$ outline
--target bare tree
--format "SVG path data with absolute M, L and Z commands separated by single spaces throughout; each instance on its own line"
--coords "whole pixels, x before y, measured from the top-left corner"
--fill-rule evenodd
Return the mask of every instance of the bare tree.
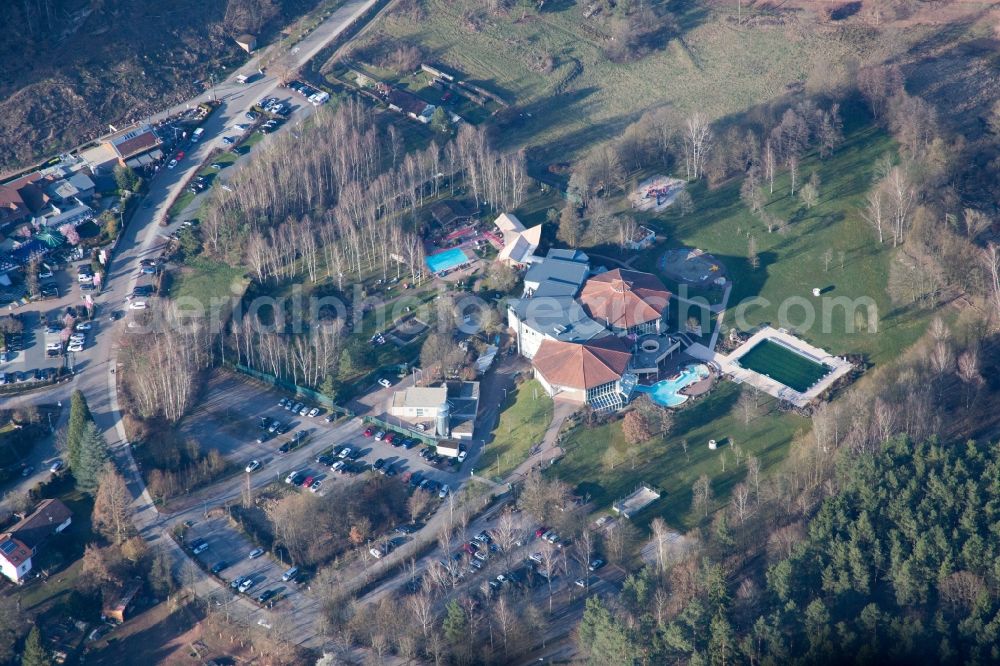
M 910 181 L 909 176 L 903 168 L 897 165 L 889 173 L 884 183 L 889 198 L 893 237 L 893 247 L 897 246 L 903 241 L 904 235 L 908 228 L 912 211 L 916 198 L 916 190 Z
M 787 158 L 787 165 L 789 172 L 791 196 L 795 196 L 798 175 L 799 163 L 799 159 L 797 155 L 793 154 Z
M 755 499 L 758 504 L 760 503 L 760 463 L 758 458 L 754 456 L 750 456 L 747 460 L 747 478 L 754 487 Z
M 993 304 L 994 316 L 1000 317 L 1000 245 L 991 242 L 982 252 L 983 261 L 987 270 L 987 278 L 989 282 L 989 293 Z
M 702 513 L 702 517 L 707 517 L 712 493 L 711 490 L 711 484 L 708 476 L 703 474 L 693 483 L 692 491 L 694 502 L 694 508 Z
M 770 139 L 765 142 L 763 157 L 763 165 L 764 175 L 768 182 L 769 186 L 769 194 L 773 194 L 775 177 L 777 168 L 777 162 L 774 148 Z
M 740 483 L 734 488 L 731 501 L 734 512 L 740 525 L 744 524 L 751 511 L 749 503 L 750 490 L 746 484 Z
M 973 397 L 978 389 L 984 382 L 980 372 L 980 363 L 979 354 L 977 349 L 968 349 L 961 354 L 958 359 L 958 375 L 967 388 L 966 395 L 966 409 L 970 408 Z
M 661 517 L 655 517 L 651 523 L 651 527 L 656 553 L 657 570 L 662 574 L 666 572 L 667 561 L 666 556 L 666 549 L 671 532 L 665 522 Z
M 706 159 L 711 146 L 712 132 L 708 121 L 700 112 L 696 112 L 686 120 L 683 139 L 687 180 L 695 180 L 701 177 Z
M 434 603 L 428 591 L 424 590 L 407 598 L 407 606 L 411 613 L 416 623 L 421 629 L 425 641 L 428 639 L 435 620 Z
M 870 190 L 866 196 L 866 207 L 861 213 L 862 218 L 871 226 L 876 230 L 880 244 L 884 243 L 884 228 L 888 211 L 888 207 L 882 187 L 876 186 Z

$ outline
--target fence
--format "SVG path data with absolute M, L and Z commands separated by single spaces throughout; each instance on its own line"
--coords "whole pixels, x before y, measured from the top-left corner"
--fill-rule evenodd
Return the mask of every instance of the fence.
M 297 396 L 302 396 L 344 416 L 353 417 L 354 413 L 350 410 L 335 404 L 332 399 L 318 391 L 297 385 L 291 382 L 237 363 L 229 364 L 224 365 L 240 373 L 276 387 L 293 393 Z

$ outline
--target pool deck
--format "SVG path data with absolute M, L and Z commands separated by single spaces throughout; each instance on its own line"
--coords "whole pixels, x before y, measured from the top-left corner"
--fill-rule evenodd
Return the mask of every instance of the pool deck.
M 853 366 L 845 359 L 835 356 L 800 339 L 783 329 L 765 327 L 754 334 L 750 339 L 728 355 L 720 354 L 700 345 L 693 345 L 686 350 L 688 354 L 707 362 L 714 363 L 729 379 L 738 384 L 746 383 L 778 399 L 787 401 L 801 408 L 806 407 L 824 391 L 842 377 L 850 372 Z M 790 348 L 816 362 L 828 365 L 833 369 L 806 392 L 800 393 L 764 375 L 742 367 L 738 362 L 740 358 L 764 340 L 770 340 L 783 346 Z

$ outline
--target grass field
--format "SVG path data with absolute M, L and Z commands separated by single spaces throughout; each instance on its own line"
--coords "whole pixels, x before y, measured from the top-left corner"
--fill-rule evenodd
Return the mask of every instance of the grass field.
M 498 425 L 493 432 L 494 438 L 488 442 L 479 463 L 482 470 L 493 478 L 501 478 L 511 471 L 527 458 L 531 448 L 541 443 L 545 432 L 551 421 L 553 413 L 553 402 L 538 382 L 533 380 L 521 385 L 507 394 L 507 406 L 501 414 Z
M 690 187 L 696 211 L 683 217 L 671 208 L 659 215 L 645 215 L 640 218 L 668 238 L 667 246 L 689 246 L 704 249 L 724 263 L 734 284 L 724 325 L 750 328 L 766 323 L 787 326 L 812 344 L 838 355 L 859 353 L 876 363 L 889 362 L 921 335 L 928 320 L 929 313 L 895 305 L 885 289 L 894 251 L 888 243 L 882 246 L 860 215 L 865 194 L 871 185 L 875 162 L 882 155 L 896 150 L 890 138 L 873 124 L 859 105 L 849 104 L 844 106 L 845 142 L 829 159 L 821 160 L 812 154 L 802 161 L 800 180 L 805 181 L 814 170 L 820 179 L 819 201 L 808 210 L 796 195 L 792 197 L 786 172 L 776 179 L 774 193 L 766 201 L 766 210 L 789 223 L 785 232 L 770 232 L 739 198 L 740 180 L 733 180 L 713 190 L 699 182 Z M 656 261 L 666 247 L 662 245 L 646 251 L 634 264 L 637 269 L 657 271 Z M 871 299 L 878 317 L 870 321 L 868 308 L 843 308 L 835 300 Z M 747 260 L 750 235 L 756 240 L 760 264 L 755 270 Z M 823 299 L 810 296 L 813 287 L 823 288 Z M 809 323 L 804 307 L 811 308 L 815 318 Z
M 806 391 L 830 371 L 829 367 L 811 360 L 770 340 L 762 340 L 740 358 L 738 362 L 740 366 L 771 378 L 802 394 Z
M 844 77 L 844 63 L 896 51 L 901 47 L 891 35 L 875 41 L 848 30 L 830 29 L 790 15 L 775 24 L 741 28 L 728 20 L 728 5 L 722 13 L 705 9 L 706 3 L 674 0 L 665 4 L 677 19 L 678 30 L 654 52 L 636 62 L 616 63 L 605 55 L 604 48 L 609 42 L 608 23 L 599 17 L 587 20 L 581 16 L 587 3 L 546 3 L 543 12 L 529 11 L 523 18 L 520 6 L 502 17 L 486 13 L 482 4 L 471 0 L 417 0 L 424 16 L 419 20 L 397 12 L 379 19 L 363 42 L 384 39 L 419 44 L 432 61 L 450 66 L 530 113 L 513 131 L 507 132 L 500 139 L 511 146 L 531 145 L 542 150 L 542 159 L 560 162 L 593 143 L 617 136 L 623 127 L 649 109 L 669 105 L 682 115 L 698 109 L 716 119 L 784 95 L 791 84 L 817 85 Z M 535 64 L 547 56 L 554 58 L 554 68 L 545 74 Z M 580 71 L 559 95 L 555 90 L 575 70 Z M 924 30 L 917 28 L 907 38 L 917 39 Z
M 775 405 L 770 399 L 761 403 L 762 414 L 746 424 L 735 406 L 742 388 L 724 381 L 704 398 L 677 412 L 673 431 L 665 438 L 657 437 L 641 445 L 629 446 L 622 432 L 621 421 L 595 428 L 580 426 L 564 437 L 563 446 L 567 454 L 552 470 L 553 474 L 572 485 L 578 494 L 591 496 L 596 508 L 608 508 L 614 501 L 629 495 L 639 483 L 647 483 L 664 491 L 660 499 L 634 517 L 635 522 L 646 525 L 654 516 L 661 516 L 673 527 L 686 530 L 698 522 L 700 516 L 692 515 L 692 485 L 703 473 L 711 479 L 714 507 L 726 504 L 732 487 L 746 479 L 746 458 L 752 455 L 759 459 L 762 472 L 768 471 L 783 460 L 796 433 L 808 429 L 808 420 L 791 414 L 775 412 L 762 413 Z M 707 441 L 714 439 L 721 444 L 717 450 L 708 450 Z M 737 464 L 731 442 L 741 450 L 741 463 Z M 687 440 L 688 452 L 684 452 L 681 440 Z
M 171 291 L 172 298 L 177 299 L 183 298 L 194 299 L 208 308 L 215 298 L 220 303 L 225 299 L 241 294 L 247 285 L 247 281 L 243 276 L 245 269 L 240 266 L 234 266 L 201 258 L 197 258 L 192 260 L 181 270 Z

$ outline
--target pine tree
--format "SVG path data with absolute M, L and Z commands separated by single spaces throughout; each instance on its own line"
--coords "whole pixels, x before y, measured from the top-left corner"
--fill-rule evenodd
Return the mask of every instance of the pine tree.
M 77 489 L 92 495 L 97 491 L 99 478 L 108 460 L 108 455 L 104 440 L 96 425 L 90 420 L 85 426 L 79 442 L 78 462 L 72 471 L 77 483 Z
M 85 427 L 88 422 L 93 420 L 85 398 L 82 392 L 78 390 L 71 395 L 70 415 L 66 438 L 66 445 L 67 463 L 74 472 L 79 462 L 79 443 Z
M 457 645 L 468 639 L 467 632 L 467 619 L 465 614 L 458 601 L 453 599 L 447 606 L 447 613 L 443 623 L 443 627 L 446 640 L 453 645 Z
M 28 635 L 21 659 L 21 666 L 49 666 L 51 663 L 47 652 L 42 643 L 40 632 L 37 625 L 34 625 Z

